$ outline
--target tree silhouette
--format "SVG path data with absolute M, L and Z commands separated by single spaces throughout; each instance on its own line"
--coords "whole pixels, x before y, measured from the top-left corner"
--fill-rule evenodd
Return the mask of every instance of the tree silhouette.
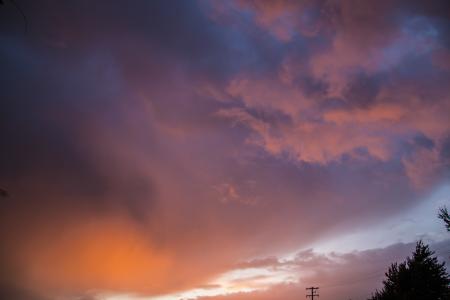
M 439 212 L 438 217 L 444 221 L 448 232 L 449 230 L 450 232 L 450 217 L 448 211 L 446 207 L 443 207 L 439 209 Z
M 436 257 L 433 256 L 434 252 L 429 249 L 428 245 L 424 245 L 421 240 L 416 244 L 416 248 L 413 253 L 412 257 L 408 257 L 406 261 L 399 264 L 395 263 L 391 265 L 387 273 L 385 273 L 386 278 L 383 282 L 383 287 L 381 291 L 377 291 L 369 300 L 450 300 L 450 279 L 445 267 L 445 263 L 439 263 Z

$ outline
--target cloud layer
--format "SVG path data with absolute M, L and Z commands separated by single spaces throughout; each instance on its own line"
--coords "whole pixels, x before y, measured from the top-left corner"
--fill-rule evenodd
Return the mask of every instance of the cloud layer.
M 211 281 L 235 269 L 237 264 L 260 257 L 273 257 L 307 247 L 315 241 L 344 234 L 355 228 L 363 229 L 418 204 L 449 178 L 450 154 L 449 26 L 447 1 L 383 1 L 375 3 L 353 1 L 238 1 L 139 1 L 134 3 L 77 1 L 73 3 L 19 1 L 28 21 L 27 34 L 22 33 L 22 20 L 9 2 L 0 7 L 0 57 L 2 86 L 0 184 L 11 196 L 1 198 L 0 227 L 0 283 L 3 295 L 41 299 L 70 299 L 81 295 L 128 294 L 158 296 L 209 285 Z M 393 256 L 378 254 L 405 249 L 398 245 L 391 248 L 333 257 L 332 261 L 313 252 L 304 254 L 328 264 L 307 265 L 307 260 L 294 260 L 297 268 L 311 271 L 309 281 L 327 284 L 330 274 L 348 275 L 336 259 L 346 265 L 373 257 L 373 264 L 384 268 Z M 303 292 L 303 287 L 286 282 L 277 288 L 278 293 Z M 364 294 L 371 286 L 361 283 L 357 290 Z

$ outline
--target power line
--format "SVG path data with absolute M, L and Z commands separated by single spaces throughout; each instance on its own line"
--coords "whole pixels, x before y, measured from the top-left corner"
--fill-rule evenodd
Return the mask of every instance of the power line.
M 28 21 L 26 16 L 21 7 L 15 0 L 9 0 L 9 1 L 20 14 L 22 17 L 24 21 L 24 32 L 26 35 L 28 26 Z M 5 1 L 4 0 L 0 0 L 0 5 L 4 5 L 5 3 Z
M 364 281 L 383 276 L 387 270 L 388 269 L 384 268 L 377 271 L 372 272 L 368 274 L 365 276 L 359 276 L 358 278 L 349 280 L 347 281 L 341 281 L 333 284 L 327 285 L 324 287 L 329 288 L 344 286 L 353 285 L 362 281 Z

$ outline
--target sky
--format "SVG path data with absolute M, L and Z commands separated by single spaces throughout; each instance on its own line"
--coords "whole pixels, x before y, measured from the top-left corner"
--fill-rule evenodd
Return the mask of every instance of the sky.
M 321 299 L 365 299 L 382 286 L 383 274 L 391 263 L 405 260 L 420 239 L 429 244 L 440 260 L 449 262 L 450 236 L 437 216 L 439 207 L 450 206 L 450 10 L 449 1 L 391 0 L 370 1 L 350 0 L 303 0 L 55 1 L 2 1 L 0 8 L 0 71 L 1 92 L 0 129 L 0 185 L 9 195 L 0 199 L 0 298 L 23 300 L 238 300 L 303 299 L 309 286 L 318 286 Z

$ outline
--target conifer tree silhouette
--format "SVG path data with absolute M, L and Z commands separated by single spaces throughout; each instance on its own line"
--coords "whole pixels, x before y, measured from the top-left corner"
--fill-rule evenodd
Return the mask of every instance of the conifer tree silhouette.
M 434 256 L 434 252 L 430 250 L 428 245 L 426 245 L 421 241 L 416 243 L 416 248 L 411 257 L 408 257 L 406 261 L 399 264 L 395 263 L 391 265 L 386 274 L 386 278 L 383 282 L 383 287 L 380 291 L 376 291 L 369 300 L 450 300 L 450 279 L 445 267 L 445 263 L 439 263 L 438 259 Z

